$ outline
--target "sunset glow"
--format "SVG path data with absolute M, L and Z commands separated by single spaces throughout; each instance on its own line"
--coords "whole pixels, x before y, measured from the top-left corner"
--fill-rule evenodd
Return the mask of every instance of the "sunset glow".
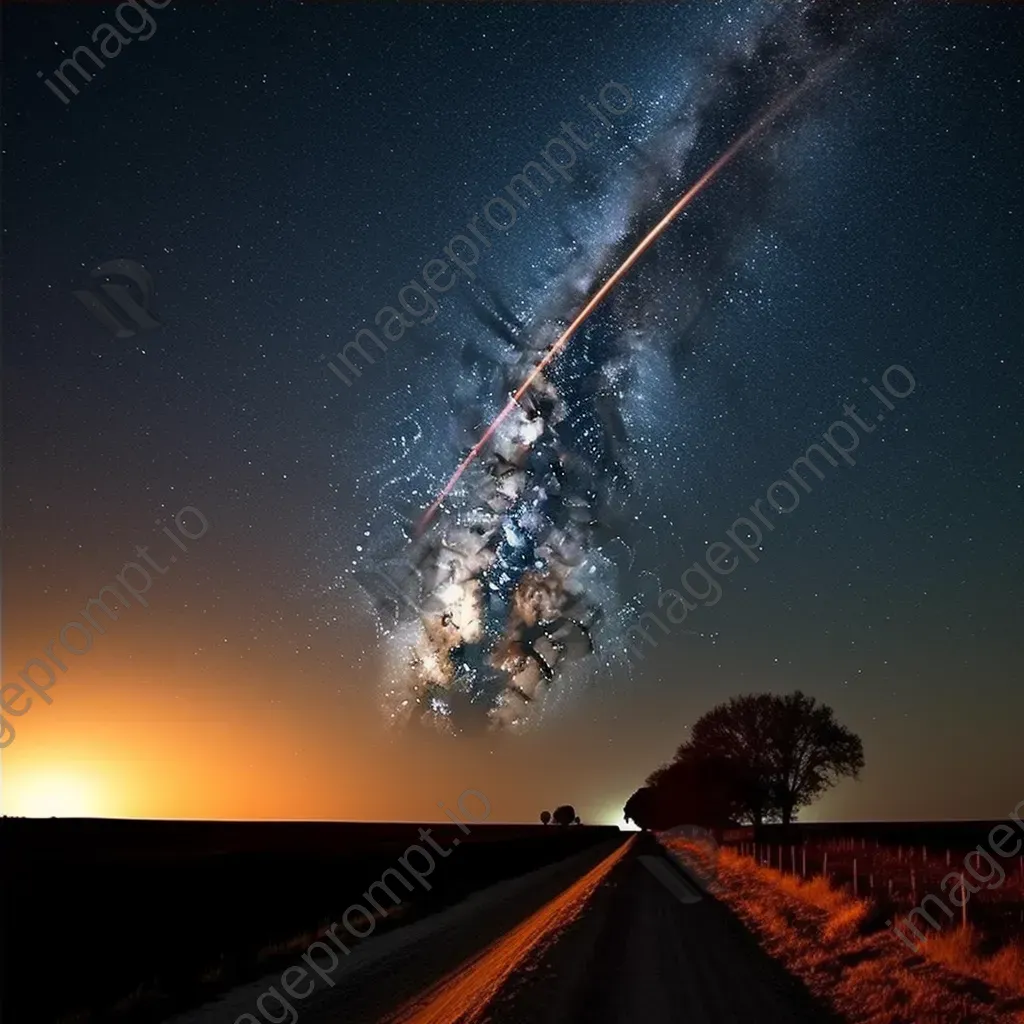
M 1024 202 L 1024 2 L 901 3 L 896 0 L 741 0 L 653 3 L 322 3 L 22 2 L 3 6 L 2 560 L 0 663 L 0 820 L 3 1016 L 13 1024 L 659 1024 L 681 1021 L 1004 1024 L 1024 1006 L 1023 533 L 1016 519 L 1024 483 Z
M 45 768 L 32 772 L 8 789 L 9 794 L 4 801 L 4 813 L 32 817 L 87 817 L 108 815 L 117 811 L 100 781 L 86 769 L 74 768 Z

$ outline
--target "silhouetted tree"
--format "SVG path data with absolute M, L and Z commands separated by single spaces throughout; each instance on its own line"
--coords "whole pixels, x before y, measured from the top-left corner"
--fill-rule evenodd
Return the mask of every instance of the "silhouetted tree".
M 864 763 L 862 744 L 857 736 L 835 721 L 833 710 L 798 691 L 788 695 L 758 694 L 737 697 L 712 709 L 694 723 L 689 740 L 679 747 L 672 762 L 654 771 L 643 786 L 627 800 L 624 815 L 644 828 L 665 829 L 684 823 L 717 828 L 742 821 L 758 825 L 773 819 L 790 825 L 798 808 L 805 806 L 845 776 L 857 777 Z
M 727 827 L 741 819 L 743 803 L 742 777 L 737 763 L 711 756 L 701 757 L 683 747 L 672 762 L 655 770 L 647 780 L 645 785 L 631 796 L 624 807 L 624 817 L 645 829 L 664 830 L 680 824 L 700 825 L 708 828 Z
M 835 720 L 833 709 L 796 690 L 793 694 L 775 698 L 770 736 L 771 788 L 773 803 L 778 807 L 784 826 L 791 823 L 798 809 L 808 805 L 844 777 L 858 778 L 865 764 L 861 738 Z
M 545 810 L 541 812 L 540 819 L 543 825 L 548 825 L 552 818 L 551 812 Z
M 563 825 L 568 825 L 572 824 L 576 816 L 574 808 L 570 805 L 561 805 L 554 810 L 553 815 L 553 819 L 556 824 Z
M 748 771 L 739 761 L 727 759 L 715 754 L 696 751 L 685 746 L 680 748 L 673 762 L 656 770 L 646 781 L 654 792 L 653 815 L 659 829 L 685 824 L 699 825 L 709 828 L 730 826 L 743 818 L 747 790 L 750 784 Z
M 739 818 L 758 826 L 773 815 L 771 784 L 771 758 L 769 750 L 769 734 L 776 697 L 770 694 L 758 694 L 737 697 L 717 706 L 697 720 L 692 729 L 690 739 L 678 749 L 675 760 L 690 759 L 729 765 L 736 787 L 736 808 Z
M 623 811 L 624 820 L 633 822 L 641 828 L 649 830 L 658 827 L 655 818 L 655 806 L 657 795 L 652 786 L 646 785 L 633 793 L 626 802 Z

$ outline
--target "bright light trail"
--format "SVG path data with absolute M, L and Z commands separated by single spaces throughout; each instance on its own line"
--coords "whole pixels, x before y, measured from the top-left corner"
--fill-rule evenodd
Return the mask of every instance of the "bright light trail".
M 480 453 L 500 425 L 514 409 L 540 373 L 552 362 L 594 310 L 672 222 L 735 157 L 760 133 L 793 104 L 818 75 L 814 73 L 808 76 L 801 84 L 770 107 L 717 158 L 643 238 L 621 264 L 596 291 L 512 396 L 457 468 L 434 502 L 426 509 L 417 526 L 417 533 L 421 535 L 465 471 Z
M 512 975 L 523 970 L 537 950 L 554 941 L 586 908 L 594 893 L 631 849 L 637 837 L 633 834 L 599 863 L 557 896 L 482 952 L 466 961 L 425 992 L 407 1003 L 385 1020 L 386 1024 L 474 1024 L 485 1016 L 497 994 Z

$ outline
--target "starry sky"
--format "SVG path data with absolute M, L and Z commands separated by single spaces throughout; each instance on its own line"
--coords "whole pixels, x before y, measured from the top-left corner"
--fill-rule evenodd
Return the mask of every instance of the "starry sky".
M 9 684 L 143 548 L 157 563 L 149 590 L 80 655 L 68 654 L 56 684 L 10 723 L 17 737 L 1 752 L 6 813 L 259 818 L 429 818 L 468 787 L 488 795 L 494 820 L 528 820 L 566 800 L 588 821 L 619 822 L 623 801 L 674 750 L 698 715 L 735 693 L 803 688 L 863 737 L 867 769 L 804 813 L 805 819 L 1000 817 L 1024 797 L 1019 749 L 1024 451 L 1021 444 L 1024 15 L 1007 4 L 908 3 L 884 9 L 861 40 L 814 52 L 830 59 L 825 72 L 713 180 L 574 339 L 550 377 L 565 404 L 560 436 L 589 462 L 600 521 L 588 532 L 588 557 L 602 565 L 586 598 L 602 609 L 593 652 L 561 668 L 522 729 L 443 731 L 395 722 L 389 690 L 410 651 L 361 581 L 369 562 L 394 549 L 507 398 L 509 375 L 554 324 L 564 326 L 634 241 L 765 107 L 793 90 L 792 67 L 810 67 L 802 4 L 696 2 L 674 5 L 168 4 L 65 103 L 43 81 L 115 11 L 111 5 L 4 7 L 3 684 Z M 849 464 L 830 469 L 744 564 L 640 660 L 627 654 L 628 629 L 816 441 L 847 403 L 872 423 Z M 348 387 L 327 363 L 413 280 L 569 121 L 590 145 L 479 251 L 479 261 Z M 74 292 L 103 296 L 93 268 L 126 259 L 152 275 L 154 327 L 113 334 Z M 893 364 L 910 370 L 917 387 L 889 411 L 872 393 Z M 630 108 L 603 121 L 591 112 L 609 81 L 629 91 Z M 438 529 L 472 505 L 470 489 L 454 493 Z

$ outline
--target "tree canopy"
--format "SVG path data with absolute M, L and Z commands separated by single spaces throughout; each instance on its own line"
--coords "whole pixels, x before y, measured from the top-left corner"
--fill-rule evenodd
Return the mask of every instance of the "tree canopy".
M 680 745 L 672 761 L 655 770 L 625 804 L 624 816 L 645 828 L 663 829 L 684 823 L 716 827 L 742 823 L 758 825 L 774 819 L 789 825 L 800 808 L 808 805 L 844 777 L 857 778 L 864 764 L 862 742 L 854 733 L 837 722 L 832 709 L 797 690 L 789 695 L 757 694 L 736 697 L 711 709 L 694 724 L 689 740 Z
M 576 820 L 576 813 L 574 809 L 571 805 L 561 805 L 554 810 L 552 817 L 555 823 L 561 825 L 568 825 L 573 824 Z

